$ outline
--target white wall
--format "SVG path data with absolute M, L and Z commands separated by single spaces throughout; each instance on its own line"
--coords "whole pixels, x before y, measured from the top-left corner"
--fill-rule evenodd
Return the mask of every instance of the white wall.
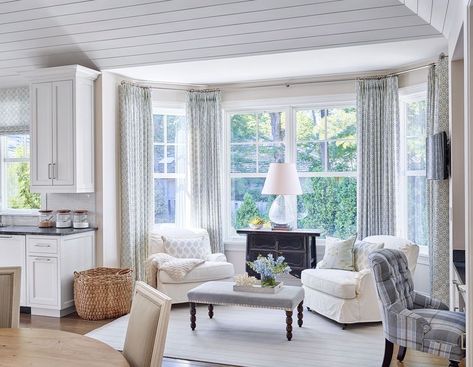
M 96 146 L 95 155 L 96 161 L 95 165 L 96 169 L 95 175 L 96 179 L 96 218 L 98 229 L 96 237 L 97 261 L 97 266 L 105 266 L 118 267 L 120 263 L 119 211 L 119 149 L 118 86 L 121 80 L 114 73 L 103 72 L 96 82 L 96 128 L 95 132 Z

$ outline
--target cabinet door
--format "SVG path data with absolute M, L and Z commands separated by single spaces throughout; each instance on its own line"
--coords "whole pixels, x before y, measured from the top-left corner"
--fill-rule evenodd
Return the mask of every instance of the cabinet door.
M 31 85 L 31 114 L 32 118 L 31 133 L 31 186 L 48 186 L 52 185 L 52 164 L 53 140 L 52 133 L 53 129 L 52 102 L 52 83 L 36 83 Z
M 59 302 L 58 265 L 57 257 L 28 256 L 28 281 L 29 303 L 30 306 L 58 306 Z
M 27 306 L 26 291 L 26 269 L 25 236 L 16 236 L 0 235 L 0 267 L 21 266 L 21 281 L 20 304 L 22 306 Z
M 75 147 L 74 140 L 74 126 L 73 81 L 71 80 L 52 82 L 53 94 L 53 138 L 54 142 L 53 149 L 53 185 L 57 186 L 74 185 L 74 163 L 75 165 L 74 152 Z

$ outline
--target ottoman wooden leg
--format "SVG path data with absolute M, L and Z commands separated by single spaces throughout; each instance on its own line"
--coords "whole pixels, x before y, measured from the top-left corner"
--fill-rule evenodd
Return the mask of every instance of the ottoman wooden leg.
M 214 308 L 212 304 L 209 304 L 208 307 L 208 315 L 210 319 L 212 319 L 214 315 L 214 311 L 213 310 Z
M 190 305 L 190 321 L 191 329 L 194 330 L 195 330 L 196 326 L 196 307 L 195 303 L 191 302 Z
M 303 302 L 302 302 L 298 305 L 297 309 L 298 313 L 298 326 L 301 327 L 302 327 L 303 323 Z
M 286 334 L 288 341 L 291 341 L 292 337 L 292 319 L 293 311 L 286 311 Z

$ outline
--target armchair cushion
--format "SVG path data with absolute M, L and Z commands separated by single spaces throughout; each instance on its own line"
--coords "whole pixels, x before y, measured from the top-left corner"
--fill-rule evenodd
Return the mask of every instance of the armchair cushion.
M 177 238 L 163 237 L 164 243 L 165 253 L 177 258 L 184 258 L 203 259 L 205 260 L 207 256 L 211 254 L 211 250 L 209 242 L 203 237 L 189 238 Z
M 368 255 L 373 251 L 384 247 L 384 243 L 372 243 L 364 241 L 356 241 L 354 248 L 354 261 L 355 271 L 360 271 L 365 269 L 369 269 L 369 264 Z
M 221 262 L 227 262 L 227 260 L 226 256 L 222 253 L 214 253 L 212 254 L 208 254 L 205 259 L 206 261 Z
M 356 292 L 360 278 L 360 274 L 357 272 L 332 269 L 321 269 L 318 268 L 314 269 L 307 269 L 302 272 L 301 277 L 302 284 L 305 286 L 321 292 L 326 293 L 339 298 L 346 299 L 351 299 L 356 298 Z
M 181 280 L 176 280 L 172 278 L 165 272 L 159 272 L 157 276 L 159 277 L 159 282 L 164 283 L 170 283 L 174 284 L 185 283 L 191 283 L 202 282 L 225 279 L 226 278 L 230 278 L 234 276 L 234 268 L 232 264 L 227 262 L 217 261 L 207 261 L 194 268 Z
M 351 237 L 351 238 L 344 240 L 337 238 L 331 237 L 327 237 L 325 243 L 325 251 L 323 259 L 317 264 L 317 268 L 324 269 L 336 269 L 354 271 L 354 258 L 353 254 L 354 248 L 353 248 L 356 238 L 356 236 Z

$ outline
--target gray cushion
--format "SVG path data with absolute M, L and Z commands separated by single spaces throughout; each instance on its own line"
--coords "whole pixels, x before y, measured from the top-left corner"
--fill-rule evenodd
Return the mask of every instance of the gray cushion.
M 301 287 L 289 286 L 284 286 L 280 291 L 275 294 L 240 292 L 233 291 L 234 282 L 207 282 L 189 291 L 187 295 L 189 302 L 211 304 L 234 305 L 238 305 L 289 310 L 295 309 L 304 298 L 304 291 Z

